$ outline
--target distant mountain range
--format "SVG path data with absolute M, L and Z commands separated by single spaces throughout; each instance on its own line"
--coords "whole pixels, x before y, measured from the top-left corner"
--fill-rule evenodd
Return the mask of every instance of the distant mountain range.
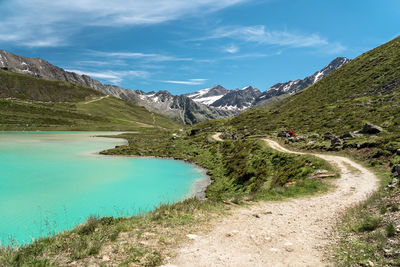
M 263 106 L 275 102 L 280 99 L 291 95 L 312 85 L 320 80 L 335 70 L 339 68 L 350 61 L 350 59 L 343 57 L 338 57 L 331 62 L 321 70 L 303 79 L 298 79 L 294 81 L 289 81 L 285 83 L 278 83 L 271 87 L 263 93 L 256 99 L 254 104 L 257 106 Z
M 264 92 L 250 86 L 241 89 L 229 90 L 219 85 L 193 93 L 180 95 L 173 95 L 167 91 L 152 92 L 146 93 L 140 90 L 133 90 L 127 89 L 117 86 L 104 84 L 86 75 L 81 75 L 67 71 L 51 64 L 43 59 L 24 57 L 0 50 L 0 68 L 7 69 L 11 71 L 49 80 L 65 81 L 90 87 L 108 95 L 122 99 L 144 107 L 150 111 L 162 114 L 176 121 L 186 124 L 192 124 L 212 119 L 236 115 L 252 107 L 265 105 L 274 102 L 278 99 L 291 95 L 315 83 L 330 73 L 350 61 L 346 58 L 337 58 L 324 68 L 313 75 L 301 80 L 290 81 L 285 83 L 279 83 Z

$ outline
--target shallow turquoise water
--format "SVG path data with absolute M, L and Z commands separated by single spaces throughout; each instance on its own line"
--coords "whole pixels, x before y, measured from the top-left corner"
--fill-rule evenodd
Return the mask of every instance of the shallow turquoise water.
M 3 245 L 15 242 L 19 244 L 30 242 L 35 238 L 62 231 L 81 223 L 89 216 L 129 216 L 139 212 L 149 211 L 161 203 L 174 202 L 181 200 L 188 196 L 195 181 L 204 177 L 201 171 L 192 165 L 178 161 L 162 159 L 117 157 L 97 155 L 93 152 L 113 147 L 117 145 L 125 144 L 124 140 L 119 139 L 92 137 L 95 133 L 63 132 L 13 132 L 2 132 L 0 136 L 0 240 Z

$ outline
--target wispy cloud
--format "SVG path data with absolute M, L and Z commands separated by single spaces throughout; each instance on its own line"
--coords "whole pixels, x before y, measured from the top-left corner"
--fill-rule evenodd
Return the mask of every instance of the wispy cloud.
M 200 85 L 204 84 L 207 80 L 208 79 L 190 79 L 186 81 L 170 81 L 172 80 L 166 81 L 164 81 L 162 82 L 174 84 L 191 85 Z
M 68 44 L 70 36 L 78 32 L 83 28 L 96 26 L 107 27 L 115 27 L 156 24 L 184 18 L 190 16 L 202 15 L 220 10 L 235 5 L 251 0 L 193 0 L 189 1 L 185 0 L 136 0 L 132 1 L 120 0 L 108 1 L 110 0 L 79 0 L 59 1 L 37 0 L 9 0 L 0 2 L 0 9 L 2 14 L 0 17 L 0 42 L 11 42 L 26 46 L 60 46 Z
M 74 65 L 77 66 L 85 66 L 89 67 L 100 66 L 127 66 L 128 64 L 122 60 L 113 60 L 109 59 L 111 60 L 81 60 L 74 62 Z
M 317 34 L 302 34 L 285 31 L 269 30 L 263 25 L 258 25 L 254 26 L 235 26 L 221 27 L 216 29 L 209 35 L 204 37 L 196 40 L 202 40 L 217 39 L 226 38 L 261 44 L 272 45 L 295 47 L 312 47 L 324 45 L 328 45 L 328 41 Z
M 224 48 L 224 51 L 228 53 L 234 54 L 238 52 L 239 52 L 240 48 L 239 50 L 239 47 L 233 44 L 230 44 L 230 45 Z
M 174 61 L 192 61 L 193 59 L 191 58 L 177 57 L 166 55 L 146 53 L 136 52 L 108 52 L 96 51 L 92 51 L 91 54 L 95 56 L 108 57 L 126 59 L 140 59 L 146 61 L 153 62 Z
M 333 42 L 335 43 L 330 43 L 327 45 L 323 47 L 319 50 L 320 53 L 329 54 L 338 54 L 343 52 L 347 50 L 347 47 L 342 45 L 342 44 L 338 42 Z
M 235 60 L 240 59 L 257 58 L 268 57 L 272 55 L 261 53 L 249 53 L 247 54 L 242 54 L 232 55 L 220 58 L 220 59 L 225 60 Z
M 145 79 L 149 77 L 151 73 L 144 71 L 129 70 L 127 71 L 111 71 L 111 70 L 99 72 L 83 71 L 81 70 L 67 69 L 67 71 L 76 73 L 80 75 L 85 75 L 90 76 L 90 77 L 99 79 L 106 80 L 115 84 L 118 84 L 123 81 L 124 78 L 131 77 Z

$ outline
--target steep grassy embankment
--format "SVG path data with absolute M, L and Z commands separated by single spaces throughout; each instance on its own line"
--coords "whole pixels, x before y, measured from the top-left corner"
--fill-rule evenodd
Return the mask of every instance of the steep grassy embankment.
M 175 123 L 160 115 L 149 112 L 144 108 L 113 97 L 107 97 L 101 93 L 90 88 L 65 82 L 43 80 L 20 74 L 13 73 L 8 71 L 0 70 L 0 130 L 134 130 L 141 127 L 154 127 L 173 128 L 177 127 Z
M 281 129 L 292 128 L 300 132 L 313 132 L 322 133 L 329 131 L 339 134 L 360 129 L 365 121 L 380 125 L 390 132 L 400 132 L 400 37 L 391 41 L 360 56 L 343 66 L 312 86 L 288 98 L 282 100 L 266 108 L 255 109 L 244 113 L 232 119 L 229 124 L 241 130 L 247 129 L 250 133 L 261 133 L 275 131 Z
M 101 92 L 95 90 L 81 85 L 58 81 L 51 81 L 40 79 L 25 75 L 3 70 L 0 69 L 0 98 L 13 98 L 32 101 L 55 102 L 75 102 L 87 100 L 98 97 L 103 96 Z

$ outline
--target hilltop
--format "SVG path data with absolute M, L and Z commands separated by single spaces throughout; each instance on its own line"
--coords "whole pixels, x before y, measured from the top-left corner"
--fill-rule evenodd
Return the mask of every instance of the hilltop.
M 91 88 L 76 84 L 60 81 L 50 81 L 8 71 L 0 70 L 0 130 L 133 130 L 142 127 L 152 127 L 175 128 L 175 123 L 162 116 L 148 111 L 144 108 L 128 102 L 112 97 L 107 97 L 102 93 Z
M 247 111 L 229 120 L 217 122 L 231 126 L 240 131 L 250 134 L 259 134 L 287 129 L 293 129 L 301 133 L 308 133 L 312 132 L 323 134 L 329 131 L 338 135 L 351 131 L 359 130 L 365 122 L 381 125 L 388 132 L 398 132 L 400 123 L 400 104 L 398 100 L 400 93 L 400 37 L 365 53 L 341 67 L 309 87 L 278 102 L 268 106 Z M 218 124 L 210 122 L 197 126 L 201 128 Z

